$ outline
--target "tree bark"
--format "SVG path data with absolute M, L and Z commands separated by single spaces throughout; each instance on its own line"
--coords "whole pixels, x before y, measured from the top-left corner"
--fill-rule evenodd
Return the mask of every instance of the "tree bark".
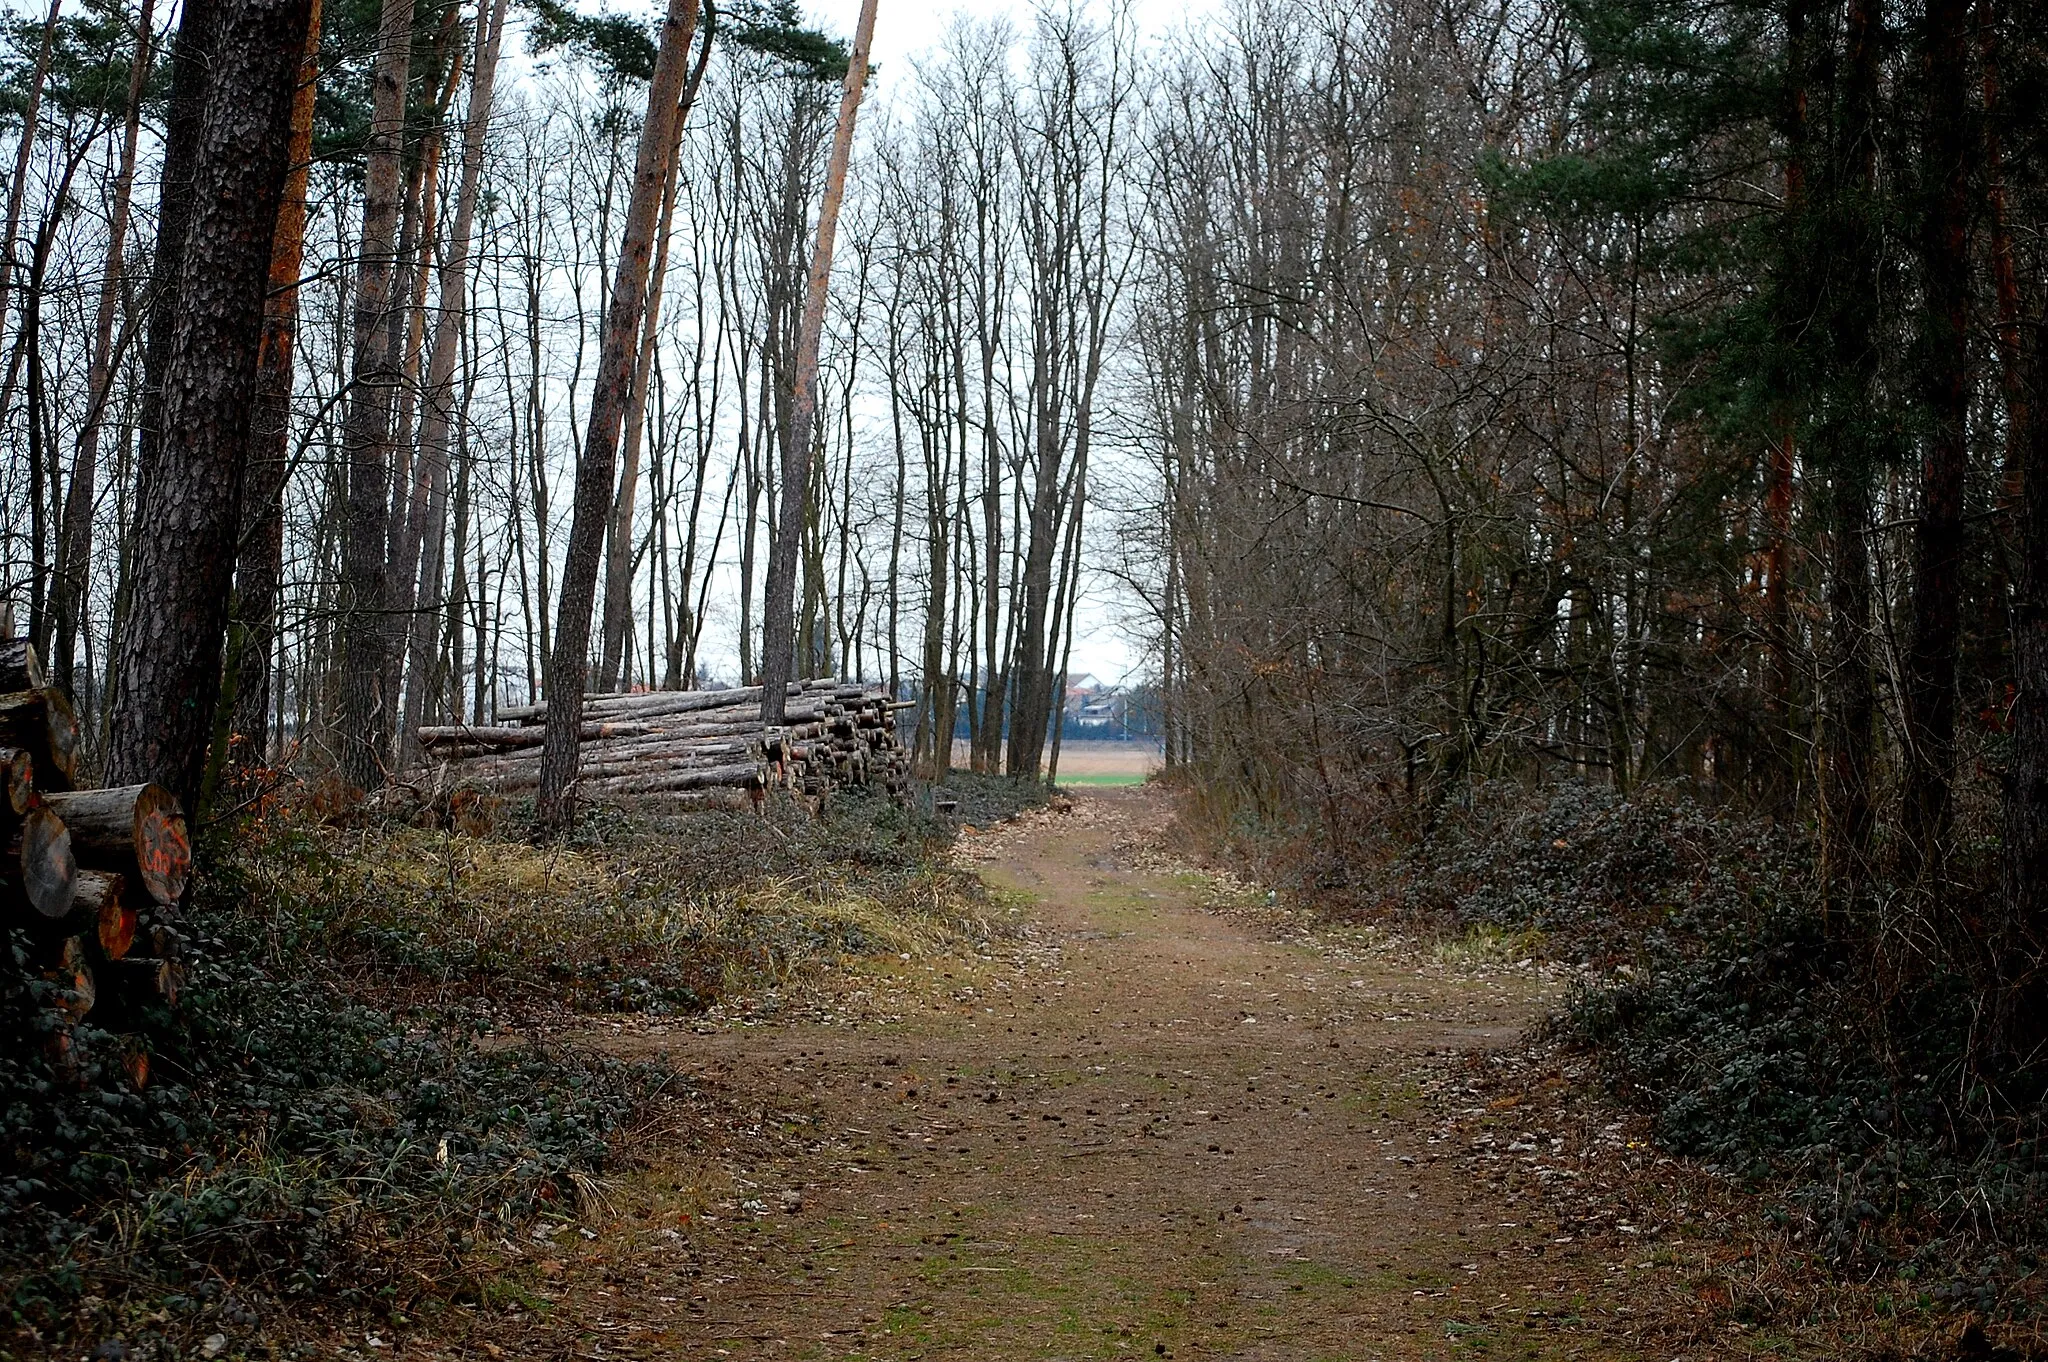
M 1996 979 L 1987 1051 L 1994 1069 L 2028 1061 L 2048 1039 L 2048 976 L 2042 972 L 2048 957 L 2048 422 L 2033 421 L 2028 424 L 2018 517 L 2020 570 L 2011 622 L 2015 680 L 2001 847 L 2002 911 L 1991 954 Z M 2025 373 L 2032 401 L 2048 391 L 2048 336 L 2036 322 Z
M 1969 231 L 1972 145 L 1968 86 L 1968 5 L 1961 0 L 1934 0 L 1927 10 L 1923 57 L 1927 104 L 1919 252 L 1924 282 L 1923 375 L 1931 424 L 1920 474 L 1921 506 L 1914 537 L 1911 632 L 1904 668 L 1907 752 L 1902 856 L 1909 877 L 1938 872 L 1950 823 L 1958 637 L 1962 608 L 1962 566 L 1970 379 L 1969 340 Z
M 653 74 L 583 446 L 578 462 L 571 526 L 547 683 L 550 706 L 535 818 L 545 831 L 563 831 L 574 817 L 571 790 L 576 774 L 582 699 L 589 668 L 589 638 L 596 583 L 613 491 L 614 467 L 624 413 L 629 400 L 659 207 L 682 89 L 686 79 L 698 7 L 697 0 L 670 0 Z
M 298 310 L 298 285 L 304 254 L 307 200 L 322 23 L 322 0 L 311 0 L 307 33 L 290 116 L 287 177 L 272 247 L 252 420 L 250 475 L 252 484 L 236 568 L 234 622 L 241 635 L 233 649 L 231 755 L 238 761 L 261 764 L 268 752 L 271 667 L 282 578 L 283 496 L 290 465 L 290 420 Z
M 218 14 L 226 0 L 182 0 L 180 25 L 172 46 L 172 69 L 160 179 L 157 231 L 151 268 L 136 453 L 137 469 L 150 467 L 159 457 L 164 428 L 165 372 L 175 328 L 183 261 L 194 203 L 192 182 L 199 153 L 199 139 L 212 77 L 212 60 Z M 116 625 L 124 629 L 132 587 L 133 552 L 124 558 Z M 110 649 L 118 656 L 118 637 Z
M 201 786 L 220 686 L 221 653 L 240 512 L 268 272 L 289 157 L 288 140 L 275 134 L 288 120 L 310 19 L 310 0 L 223 0 L 191 177 L 189 240 L 183 252 L 165 347 L 161 440 L 138 470 L 137 508 L 130 614 L 120 642 L 116 707 L 110 725 L 108 780 L 115 785 L 151 781 L 165 785 L 187 808 Z
M 788 435 L 784 445 L 778 519 L 770 554 L 764 611 L 762 669 L 764 722 L 780 722 L 785 688 L 794 668 L 794 594 L 803 530 L 816 411 L 819 355 L 839 209 L 843 197 L 858 106 L 865 86 L 876 13 L 876 0 L 863 0 L 843 89 L 807 285 L 806 301 L 797 343 Z
M 383 738 L 394 722 L 394 698 L 383 693 L 390 632 L 384 613 L 388 600 L 389 489 L 395 397 L 401 379 L 390 339 L 398 275 L 397 236 L 403 193 L 401 158 L 413 32 L 414 0 L 386 0 L 381 12 L 364 191 L 362 231 L 353 309 L 353 364 L 343 432 L 348 473 L 344 568 L 339 587 L 342 637 L 340 695 L 336 741 L 337 768 L 344 781 L 365 790 L 381 782 Z

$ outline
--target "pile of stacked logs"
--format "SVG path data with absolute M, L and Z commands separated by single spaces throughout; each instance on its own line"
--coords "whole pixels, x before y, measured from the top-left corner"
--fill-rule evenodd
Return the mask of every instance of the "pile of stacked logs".
M 184 893 L 192 855 L 183 813 L 173 795 L 152 783 L 100 789 L 79 789 L 79 739 L 76 716 L 64 693 L 49 684 L 33 648 L 25 639 L 0 640 L 0 876 L 0 912 L 24 949 L 29 977 L 17 980 L 37 1007 L 42 1042 L 58 1073 L 75 1076 L 73 1029 L 90 1015 L 97 1026 L 117 1031 L 151 1005 L 174 1005 L 180 981 L 175 908 Z M 126 1060 L 138 1085 L 147 1077 L 147 1052 L 131 1046 Z
M 717 691 L 586 694 L 580 735 L 578 791 L 585 799 L 636 802 L 654 797 L 668 807 L 724 807 L 756 802 L 777 788 L 817 801 L 842 788 L 873 788 L 900 797 L 908 785 L 909 755 L 897 738 L 896 711 L 904 706 L 880 686 L 826 679 L 790 685 L 783 725 L 765 726 L 760 719 L 762 688 L 746 687 Z M 416 732 L 444 787 L 467 784 L 506 794 L 537 788 L 547 712 L 545 703 L 500 709 L 496 726 L 424 726 Z

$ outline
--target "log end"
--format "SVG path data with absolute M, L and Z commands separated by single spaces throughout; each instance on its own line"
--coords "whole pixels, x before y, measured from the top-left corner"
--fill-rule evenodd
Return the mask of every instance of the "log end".
M 76 888 L 77 869 L 68 828 L 57 814 L 42 807 L 30 810 L 23 818 L 14 841 L 14 864 L 9 867 L 10 876 L 33 913 L 48 921 L 62 920 L 73 911 Z

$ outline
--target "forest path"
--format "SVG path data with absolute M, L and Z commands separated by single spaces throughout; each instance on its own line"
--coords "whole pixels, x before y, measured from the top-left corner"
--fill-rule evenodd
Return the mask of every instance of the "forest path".
M 1546 1001 L 1533 972 L 1430 969 L 1405 949 L 1339 952 L 1206 907 L 1206 881 L 1146 856 L 1141 832 L 1166 818 L 1164 797 L 1143 789 L 1083 794 L 1073 810 L 965 839 L 969 857 L 1033 926 L 1034 950 L 906 964 L 891 972 L 913 1000 L 896 1020 L 779 1022 L 713 1032 L 621 1030 L 600 1039 L 616 1053 L 661 1056 L 705 1080 L 737 1118 L 674 1132 L 689 1158 L 655 1166 L 620 1198 L 639 1204 L 587 1244 L 567 1235 L 546 1273 L 539 1327 L 556 1357 L 1077 1359 L 1146 1356 L 1300 1359 L 1632 1357 L 1569 1283 L 1576 1249 L 1552 1250 L 1541 1206 L 1489 1191 L 1446 1113 L 1445 1077 L 1474 1052 L 1513 1044 Z M 537 1336 L 476 1321 L 491 1356 L 534 1356 Z

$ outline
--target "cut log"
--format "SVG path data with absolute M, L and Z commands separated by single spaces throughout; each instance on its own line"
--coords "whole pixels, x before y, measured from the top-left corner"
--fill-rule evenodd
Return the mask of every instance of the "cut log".
M 8 843 L 3 876 L 13 895 L 25 903 L 32 917 L 48 921 L 62 920 L 72 911 L 77 869 L 68 828 L 61 817 L 46 807 L 30 810 L 13 830 Z
M 589 795 L 618 795 L 678 791 L 721 787 L 745 789 L 753 787 L 762 780 L 762 770 L 758 762 L 717 767 L 585 781 L 579 783 L 580 792 Z
M 761 687 L 743 687 L 719 691 L 644 692 L 627 694 L 605 693 L 586 696 L 584 710 L 589 717 L 683 713 L 751 705 L 759 708 Z M 497 711 L 500 719 L 545 722 L 547 705 L 542 704 L 508 708 Z M 795 696 L 802 693 L 793 685 L 788 694 Z
M 52 1077 L 60 1085 L 73 1088 L 79 1084 L 81 1077 L 73 1028 L 74 1021 L 60 1008 L 43 1009 L 38 1028 L 41 1038 L 41 1048 Z
M 23 637 L 0 640 L 0 691 L 10 692 L 40 690 L 50 684 L 31 640 Z
M 64 939 L 45 960 L 41 977 L 54 988 L 48 1000 L 49 1005 L 75 1024 L 91 1012 L 97 1000 L 97 986 L 85 940 L 79 936 Z
M 27 813 L 33 801 L 34 792 L 33 775 L 33 759 L 27 750 L 10 747 L 0 747 L 0 813 L 17 817 Z
M 484 748 L 514 749 L 541 746 L 545 732 L 544 726 L 450 726 L 423 726 L 416 731 L 423 746 L 434 748 L 455 745 L 473 745 Z M 579 741 L 586 742 L 650 735 L 669 731 L 646 721 L 584 722 L 579 731 Z
M 148 1050 L 140 1037 L 128 1036 L 124 1040 L 121 1050 L 121 1065 L 130 1085 L 138 1091 L 146 1087 L 150 1073 L 150 1058 Z
M 729 737 L 764 731 L 757 716 L 726 718 L 723 710 L 685 715 L 583 723 L 579 740 L 584 743 L 619 741 L 637 738 L 678 739 Z M 421 743 L 438 757 L 473 751 L 514 751 L 541 746 L 545 731 L 543 726 L 453 726 L 426 726 L 416 730 Z M 792 706 L 793 721 L 813 717 Z
M 131 951 L 138 929 L 138 913 L 125 901 L 126 879 L 122 874 L 80 869 L 78 873 L 72 918 L 91 930 L 97 942 L 101 956 L 108 960 L 120 960 Z
M 27 751 L 33 760 L 38 783 L 46 790 L 67 790 L 75 783 L 80 740 L 76 717 L 69 702 L 60 691 L 47 687 L 0 694 L 0 745 Z
M 189 874 L 191 855 L 189 836 L 179 803 L 168 791 L 152 783 L 104 789 L 50 794 L 46 801 L 70 827 L 74 850 L 83 865 L 130 874 L 145 892 L 158 903 L 175 904 L 183 895 Z
M 110 963 L 104 968 L 110 977 L 110 985 L 118 989 L 131 1002 L 160 1002 L 168 1006 L 176 1007 L 182 989 L 183 972 L 177 962 L 167 959 L 131 956 Z
M 723 734 L 704 738 L 678 740 L 667 735 L 580 744 L 579 751 L 580 763 L 679 760 L 710 755 L 725 756 L 753 755 L 764 748 L 760 736 Z M 455 771 L 513 769 L 539 764 L 539 748 L 522 748 L 451 760 L 447 764 Z
M 717 692 L 655 692 L 587 696 L 579 756 L 578 787 L 585 796 L 630 798 L 672 809 L 758 804 L 760 791 L 784 787 L 824 796 L 838 786 L 883 783 L 896 794 L 908 762 L 895 730 L 896 707 L 886 689 L 828 678 L 790 687 L 784 725 L 765 726 L 759 721 L 759 687 Z M 507 794 L 537 787 L 545 705 L 506 708 L 496 726 L 438 726 L 420 730 L 418 736 L 440 764 L 437 778 L 445 789 L 467 784 Z

